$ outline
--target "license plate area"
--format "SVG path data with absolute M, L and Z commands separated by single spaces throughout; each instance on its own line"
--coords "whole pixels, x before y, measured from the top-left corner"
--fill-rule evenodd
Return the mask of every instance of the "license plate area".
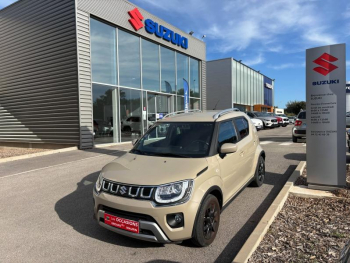
M 104 220 L 105 224 L 124 230 L 135 233 L 139 233 L 139 222 L 123 218 L 111 215 L 107 213 L 105 213 L 104 216 Z

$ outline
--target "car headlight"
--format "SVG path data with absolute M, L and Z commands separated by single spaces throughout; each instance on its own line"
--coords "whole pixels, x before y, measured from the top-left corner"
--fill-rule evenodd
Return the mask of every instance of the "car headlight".
M 101 190 L 103 181 L 103 176 L 101 175 L 103 175 L 102 171 L 101 171 L 95 184 L 95 188 L 98 194 Z
M 186 180 L 184 181 L 176 182 L 169 184 L 158 186 L 155 193 L 155 201 L 160 204 L 164 204 L 178 202 L 186 202 L 189 198 L 191 194 L 193 186 L 193 180 Z

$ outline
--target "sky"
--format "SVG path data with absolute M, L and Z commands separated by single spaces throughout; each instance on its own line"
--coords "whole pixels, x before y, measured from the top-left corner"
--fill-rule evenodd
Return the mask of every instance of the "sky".
M 347 80 L 350 80 L 350 1 L 346 0 L 214 0 L 130 0 L 131 2 L 186 32 L 194 31 L 193 36 L 201 39 L 204 34 L 207 50 L 207 60 L 232 57 L 253 68 L 265 75 L 275 80 L 275 105 L 283 109 L 288 101 L 299 100 L 305 100 L 305 49 L 332 44 L 347 43 Z M 16 1 L 12 0 L 0 0 L 0 9 Z

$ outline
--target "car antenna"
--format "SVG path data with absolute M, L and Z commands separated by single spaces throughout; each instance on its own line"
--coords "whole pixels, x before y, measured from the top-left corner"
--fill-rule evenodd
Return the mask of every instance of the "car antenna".
M 216 106 L 217 106 L 220 100 L 219 98 L 217 102 L 218 103 L 216 103 L 214 108 L 212 109 L 215 110 L 216 110 Z

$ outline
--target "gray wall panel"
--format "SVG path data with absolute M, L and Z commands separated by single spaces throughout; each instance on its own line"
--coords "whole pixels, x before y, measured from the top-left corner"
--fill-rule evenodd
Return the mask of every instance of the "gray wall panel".
M 202 41 L 175 27 L 151 14 L 145 10 L 138 7 L 129 1 L 123 0 L 115 0 L 111 1 L 105 0 L 77 0 L 78 4 L 78 9 L 106 20 L 120 27 L 131 31 L 144 37 L 152 40 L 188 55 L 202 60 L 206 60 L 206 52 L 205 43 Z M 130 17 L 128 12 L 137 7 L 145 19 L 149 18 L 158 23 L 188 38 L 188 49 L 184 49 L 164 40 L 161 39 L 152 34 L 147 33 L 144 28 L 142 28 L 136 32 L 129 22 Z
M 78 10 L 77 11 L 77 37 L 78 57 L 79 79 L 79 100 L 80 122 L 80 149 L 93 148 L 93 116 L 92 95 L 91 72 L 91 62 L 90 39 L 90 17 L 88 13 Z
M 207 89 L 206 87 L 207 101 L 207 109 L 210 110 L 214 109 L 215 105 L 217 110 L 232 108 L 232 87 L 231 64 L 232 58 L 228 58 L 220 60 L 213 61 L 209 61 L 206 63 Z
M 75 0 L 56 1 L 52 0 L 22 0 L 0 11 L 0 96 L 0 142 L 12 142 L 66 144 L 79 145 L 79 122 L 77 60 L 76 45 L 75 12 Z

